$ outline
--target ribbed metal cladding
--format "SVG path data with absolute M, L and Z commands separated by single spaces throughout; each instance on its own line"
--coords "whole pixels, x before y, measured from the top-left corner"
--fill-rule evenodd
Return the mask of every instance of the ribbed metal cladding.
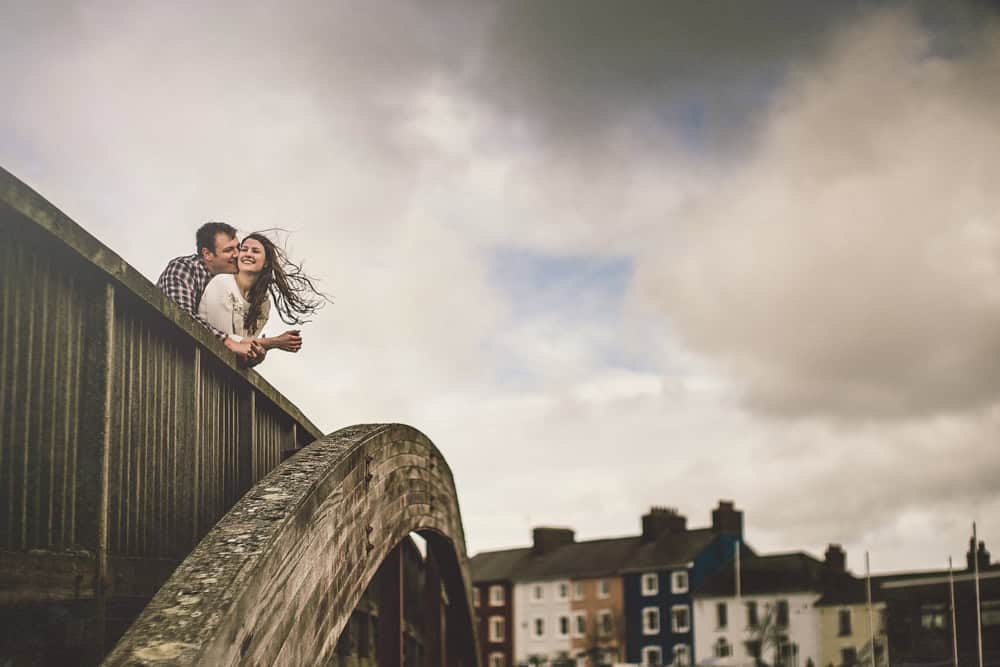
M 111 385 L 109 473 L 108 540 L 110 553 L 117 556 L 169 557 L 190 544 L 193 535 L 191 505 L 194 489 L 194 477 L 190 462 L 196 453 L 191 398 L 195 377 L 193 350 L 176 335 L 170 335 L 157 314 L 124 305 L 115 310 Z
M 197 531 L 199 538 L 232 506 L 242 493 L 239 489 L 240 389 L 237 379 L 222 366 L 213 360 L 204 357 L 199 373 L 199 445 L 196 464 L 199 488 L 198 527 Z
M 293 447 L 293 432 L 291 420 L 287 416 L 282 414 L 265 399 L 259 399 L 256 406 L 255 415 L 255 426 L 253 472 L 253 482 L 261 479 L 281 462 L 282 452 Z
M 80 418 L 81 371 L 85 338 L 85 309 L 95 296 L 93 285 L 79 279 L 61 256 L 39 251 L 10 236 L 0 243 L 0 491 L 0 548 L 61 550 L 76 547 L 77 480 L 76 475 L 76 435 Z

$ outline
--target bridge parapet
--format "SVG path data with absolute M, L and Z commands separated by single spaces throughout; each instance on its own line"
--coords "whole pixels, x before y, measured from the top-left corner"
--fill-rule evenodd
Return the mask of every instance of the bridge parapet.
M 284 455 L 323 436 L 314 424 L 258 374 L 237 365 L 235 356 L 128 264 L 11 174 L 0 169 L 0 444 L 0 608 L 56 601 L 95 601 L 100 624 L 117 613 L 105 605 L 113 598 L 146 601 L 210 528 L 254 484 L 280 463 Z M 104 635 L 89 625 L 78 633 Z
M 471 589 L 460 514 L 451 473 L 437 449 L 420 431 L 399 424 L 357 426 L 338 431 L 309 446 L 263 479 L 227 514 L 174 573 L 109 656 L 105 665 L 160 664 L 168 665 L 332 664 L 337 641 L 379 567 L 395 575 L 383 578 L 378 594 L 378 665 L 478 665 L 469 593 Z M 427 544 L 428 580 L 420 620 L 425 624 L 421 657 L 403 655 L 400 543 L 413 531 L 421 533 Z

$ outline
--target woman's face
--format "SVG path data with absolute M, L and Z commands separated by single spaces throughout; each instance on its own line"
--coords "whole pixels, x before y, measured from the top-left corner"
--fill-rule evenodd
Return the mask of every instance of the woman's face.
M 238 270 L 242 273 L 249 273 L 258 274 L 264 269 L 266 257 L 263 245 L 255 239 L 245 239 L 241 246 L 237 260 Z

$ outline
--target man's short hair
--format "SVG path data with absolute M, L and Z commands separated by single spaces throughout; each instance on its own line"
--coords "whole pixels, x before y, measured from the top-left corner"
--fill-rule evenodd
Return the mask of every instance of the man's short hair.
M 225 234 L 230 238 L 236 237 L 236 229 L 227 223 L 215 221 L 210 221 L 201 226 L 196 232 L 197 254 L 201 255 L 201 250 L 206 247 L 213 255 L 216 249 L 215 242 L 216 236 L 221 233 Z

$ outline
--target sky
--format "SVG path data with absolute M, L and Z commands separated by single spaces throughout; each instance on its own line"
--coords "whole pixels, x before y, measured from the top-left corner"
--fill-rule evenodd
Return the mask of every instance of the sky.
M 1000 120 L 1000 28 L 996 5 L 987 2 L 605 1 L 376 0 L 190 3 L 40 1 L 7 4 L 0 28 L 0 163 L 152 280 L 174 256 L 194 252 L 194 230 L 207 219 L 226 220 L 244 232 L 281 226 L 288 249 L 334 298 L 305 328 L 299 355 L 272 352 L 259 371 L 326 432 L 361 422 L 404 422 L 419 428 L 439 446 L 455 474 L 469 552 L 528 545 L 533 525 L 570 526 L 580 539 L 636 534 L 650 505 L 676 507 L 694 527 L 707 525 L 719 498 L 745 511 L 746 540 L 760 552 L 807 551 L 820 557 L 828 543 L 842 544 L 856 573 L 869 550 L 874 572 L 946 567 L 949 555 L 962 562 L 974 519 L 989 548 L 1000 555 Z

